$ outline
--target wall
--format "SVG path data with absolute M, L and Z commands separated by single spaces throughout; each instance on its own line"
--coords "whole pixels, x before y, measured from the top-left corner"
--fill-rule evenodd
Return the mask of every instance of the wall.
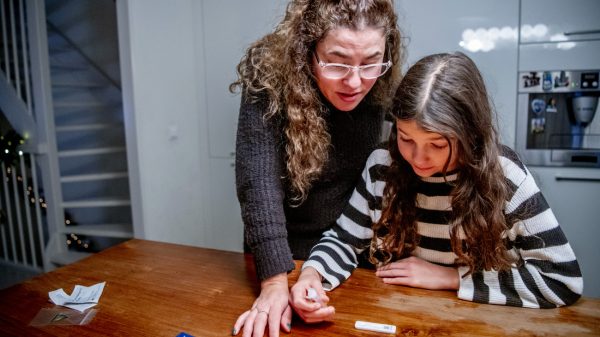
M 436 0 L 400 0 L 395 2 L 399 17 L 399 24 L 406 38 L 408 49 L 408 65 L 412 64 L 425 55 L 434 53 L 460 51 L 466 54 L 474 60 L 483 75 L 488 91 L 497 111 L 501 141 L 514 149 L 515 141 L 515 130 L 518 50 L 517 37 L 519 22 L 519 0 L 501 1 L 457 0 L 452 1 Z
M 208 174 L 207 120 L 205 100 L 205 84 L 203 46 L 201 23 L 202 3 L 198 1 L 182 0 L 174 2 L 157 0 L 131 0 L 117 2 L 122 66 L 122 73 L 128 154 L 132 176 L 139 172 L 137 180 L 132 182 L 132 205 L 136 227 L 136 235 L 147 239 L 202 246 L 208 246 L 204 233 L 208 220 L 207 199 L 210 193 L 207 189 L 209 179 Z

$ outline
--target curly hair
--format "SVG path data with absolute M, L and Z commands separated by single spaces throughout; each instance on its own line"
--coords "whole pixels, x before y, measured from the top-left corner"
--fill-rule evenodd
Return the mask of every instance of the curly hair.
M 398 88 L 393 102 L 392 113 L 396 120 L 416 121 L 417 125 L 428 131 L 438 133 L 447 139 L 450 145 L 450 153 L 443 171 L 444 178 L 453 152 L 457 155 L 459 168 L 457 180 L 453 181 L 451 212 L 449 223 L 452 249 L 457 256 L 456 264 L 470 267 L 468 274 L 476 270 L 501 270 L 511 267 L 505 243 L 504 236 L 509 226 L 504 210 L 509 193 L 509 188 L 499 160 L 501 148 L 494 124 L 494 112 L 487 93 L 483 79 L 474 62 L 464 54 L 458 52 L 451 54 L 438 54 L 425 57 L 409 69 Z M 392 128 L 388 148 L 393 162 L 386 174 L 381 218 L 373 226 L 374 234 L 370 249 L 370 259 L 372 263 L 387 263 L 395 256 L 405 256 L 415 249 L 419 241 L 416 210 L 417 206 L 416 196 L 419 179 L 409 164 L 401 155 L 398 148 L 396 128 Z M 453 149 L 451 139 L 455 139 L 457 148 Z
M 401 36 L 397 24 L 397 17 L 394 11 L 392 0 L 292 0 L 287 6 L 285 16 L 272 32 L 250 45 L 237 67 L 238 79 L 230 85 L 230 91 L 234 92 L 241 88 L 250 101 L 255 101 L 262 97 L 267 97 L 269 102 L 268 108 L 263 117 L 267 119 L 276 116 L 281 117 L 284 122 L 286 169 L 292 192 L 292 200 L 301 202 L 305 199 L 313 181 L 318 178 L 327 159 L 331 141 L 324 118 L 326 109 L 316 84 L 311 62 L 313 50 L 329 31 L 338 28 L 346 28 L 358 30 L 368 27 L 381 29 L 385 37 L 387 54 L 393 64 L 392 69 L 378 80 L 366 99 L 386 109 L 390 105 L 393 92 L 400 79 L 402 56 Z

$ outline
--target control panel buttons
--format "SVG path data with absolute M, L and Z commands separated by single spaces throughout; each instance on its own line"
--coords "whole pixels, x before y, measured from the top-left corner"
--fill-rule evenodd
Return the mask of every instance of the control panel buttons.
M 582 73 L 581 74 L 581 88 L 590 89 L 597 89 L 598 87 L 599 77 L 599 73 L 597 72 L 584 72 Z

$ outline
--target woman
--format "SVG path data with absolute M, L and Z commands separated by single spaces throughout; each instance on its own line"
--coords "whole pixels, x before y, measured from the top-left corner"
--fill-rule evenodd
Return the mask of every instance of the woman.
M 555 217 L 527 169 L 512 150 L 499 144 L 496 130 L 493 125 L 493 113 L 481 75 L 472 60 L 462 53 L 433 55 L 423 58 L 408 71 L 398 89 L 392 111 L 396 121 L 387 149 L 377 149 L 370 156 L 360 181 L 348 205 L 334 226 L 313 249 L 297 282 L 291 290 L 291 303 L 300 316 L 309 323 L 333 318 L 334 307 L 324 305 L 329 301 L 323 290 L 322 281 L 332 289 L 348 278 L 362 257 L 378 267 L 376 273 L 384 283 L 431 289 L 455 289 L 459 298 L 475 302 L 538 308 L 550 308 L 574 303 L 582 294 L 583 282 L 577 260 Z M 320 296 L 323 305 L 305 300 L 310 288 Z
M 288 5 L 285 17 L 273 31 L 250 46 L 238 66 L 239 80 L 232 84 L 231 89 L 242 88 L 242 98 L 238 126 L 236 157 L 236 184 L 245 227 L 245 242 L 254 255 L 257 275 L 261 282 L 261 293 L 250 309 L 240 316 L 233 329 L 234 335 L 244 328 L 244 336 L 261 335 L 268 324 L 270 336 L 278 336 L 280 324 L 286 332 L 290 330 L 291 312 L 288 303 L 287 273 L 294 268 L 293 259 L 307 259 L 310 249 L 333 224 L 347 202 L 367 157 L 379 141 L 383 118 L 400 75 L 401 60 L 400 35 L 397 25 L 397 18 L 391 0 L 293 0 Z

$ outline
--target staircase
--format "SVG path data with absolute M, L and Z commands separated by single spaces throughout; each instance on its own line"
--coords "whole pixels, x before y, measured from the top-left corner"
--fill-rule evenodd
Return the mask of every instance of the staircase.
M 20 148 L 16 163 L 1 163 L 0 206 L 4 215 L 0 224 L 0 262 L 31 269 L 37 272 L 50 270 L 58 266 L 68 264 L 88 255 L 133 237 L 133 231 L 121 91 L 114 78 L 119 76 L 118 71 L 109 76 L 85 55 L 77 45 L 52 24 L 56 23 L 71 33 L 71 29 L 85 33 L 83 43 L 107 50 L 104 43 L 93 39 L 99 35 L 113 43 L 111 26 L 111 15 L 116 15 L 114 4 L 111 0 L 88 2 L 61 0 L 1 0 L 0 8 L 0 111 L 8 126 L 26 139 Z M 104 8 L 100 25 L 95 21 L 98 8 Z M 90 22 L 96 23 L 95 29 L 90 29 Z M 107 62 L 119 62 L 111 56 Z
M 124 128 L 120 88 L 98 68 L 64 35 L 51 24 L 47 23 L 50 72 L 60 180 L 62 191 L 62 202 L 60 206 L 65 214 L 65 224 L 58 227 L 56 232 L 51 235 L 48 255 L 51 262 L 57 265 L 68 264 L 86 256 L 91 252 L 99 251 L 133 236 Z M 70 249 L 64 249 L 65 244 Z

